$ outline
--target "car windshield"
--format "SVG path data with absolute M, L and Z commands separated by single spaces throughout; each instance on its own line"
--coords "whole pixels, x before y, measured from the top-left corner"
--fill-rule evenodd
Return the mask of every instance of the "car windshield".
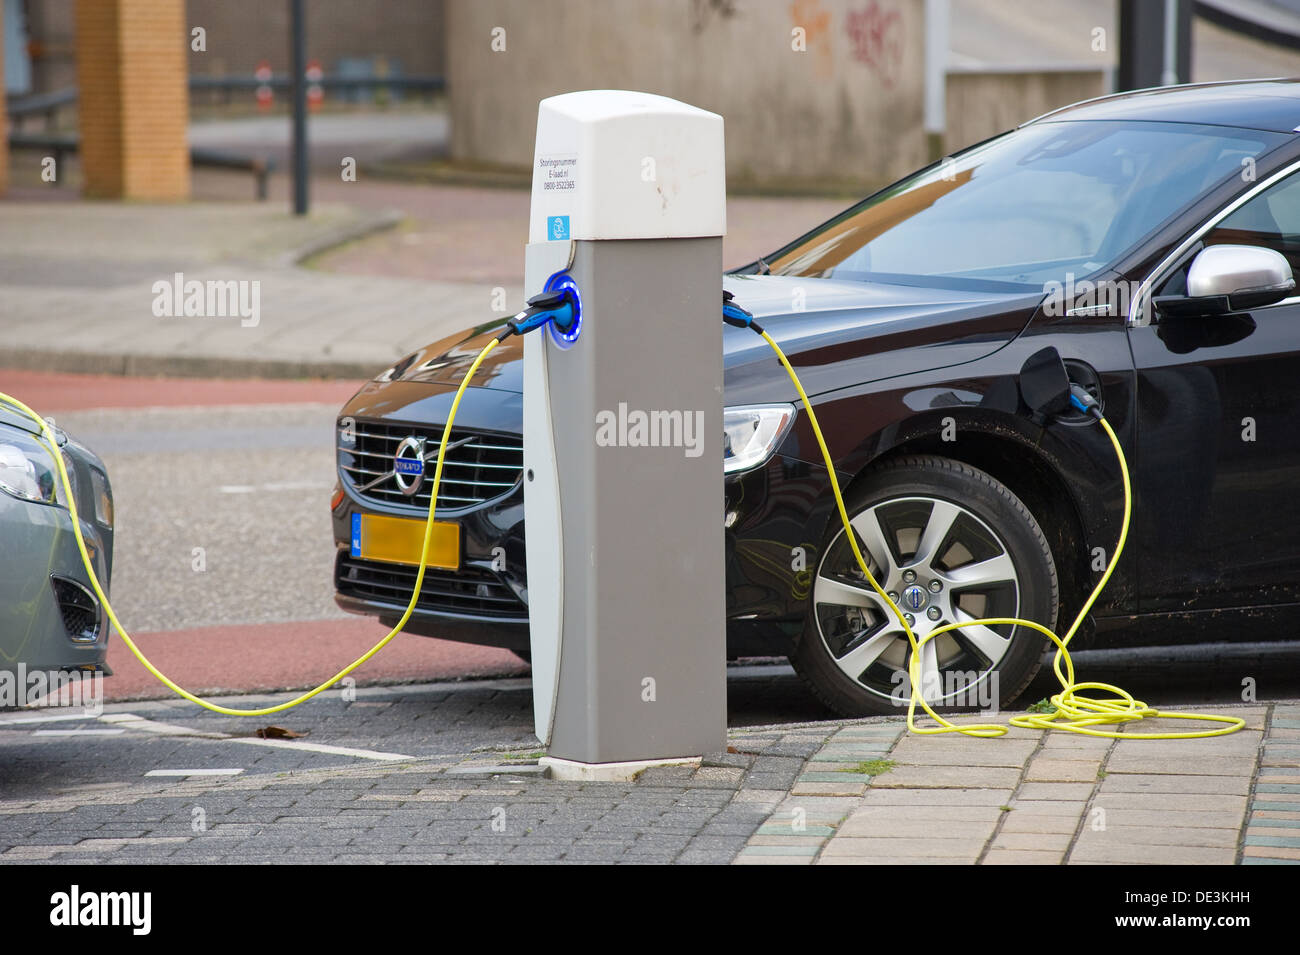
M 1245 129 L 1156 122 L 1077 121 L 1030 125 L 946 160 L 853 207 L 776 254 L 768 263 L 773 274 L 858 280 L 970 290 L 1030 291 L 1073 275 L 1080 279 L 1106 268 L 1175 213 L 1232 176 L 1253 173 L 1255 158 L 1285 141 L 1281 134 Z

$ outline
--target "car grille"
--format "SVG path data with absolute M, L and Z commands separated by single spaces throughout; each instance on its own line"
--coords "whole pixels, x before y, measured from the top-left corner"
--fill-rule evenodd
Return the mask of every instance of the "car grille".
M 499 619 L 527 619 L 528 608 L 505 583 L 492 572 L 474 567 L 464 567 L 456 572 L 427 568 L 416 608 L 423 610 L 462 613 Z M 347 596 L 405 606 L 409 603 L 417 573 L 417 567 L 355 559 L 340 551 L 336 565 L 335 582 L 338 592 Z
M 437 448 L 442 438 L 442 428 L 365 422 L 357 422 L 354 427 L 355 440 L 351 445 L 341 438 L 338 446 L 340 469 L 361 497 L 383 504 L 428 509 Z M 519 484 L 523 468 L 523 450 L 521 437 L 457 428 L 452 434 L 444 462 L 438 505 L 440 511 L 468 508 L 503 495 Z M 425 439 L 427 453 L 432 455 L 427 462 L 425 476 L 417 493 L 409 496 L 402 491 L 392 473 L 395 453 L 402 440 L 413 436 Z

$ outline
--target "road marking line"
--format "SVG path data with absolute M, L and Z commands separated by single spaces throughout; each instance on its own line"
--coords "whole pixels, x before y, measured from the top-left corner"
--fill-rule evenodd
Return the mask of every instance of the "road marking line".
M 61 730 L 38 730 L 33 732 L 32 736 L 58 736 L 62 737 L 81 736 L 96 736 L 123 735 L 125 730 L 115 729 L 87 728 L 89 729 Z
M 193 769 L 157 769 L 148 771 L 144 776 L 148 777 L 181 777 L 204 776 L 234 776 L 243 773 L 243 768 L 197 768 Z
M 275 492 L 314 491 L 328 490 L 331 485 L 316 481 L 286 481 L 282 482 L 271 482 L 258 485 L 222 485 L 218 487 L 219 492 L 226 494 L 247 494 L 261 492 Z
M 65 714 L 34 717 L 24 717 L 0 719 L 0 726 L 7 725 L 34 724 L 52 722 L 78 720 L 95 720 L 96 716 L 85 713 Z
M 152 720 L 128 713 L 108 714 L 100 717 L 100 721 L 115 724 L 120 727 L 163 735 L 196 737 L 214 739 L 227 739 L 229 734 L 212 731 L 204 731 L 182 725 L 172 724 Z
M 384 761 L 412 760 L 418 758 L 408 755 L 298 741 L 239 737 L 229 739 L 230 742 L 328 754 Z

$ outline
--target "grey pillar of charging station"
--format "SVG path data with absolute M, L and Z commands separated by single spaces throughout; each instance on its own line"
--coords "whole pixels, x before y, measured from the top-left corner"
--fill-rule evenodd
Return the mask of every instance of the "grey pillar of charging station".
M 721 234 L 725 232 L 721 118 L 658 96 L 595 90 L 556 97 L 541 103 L 526 286 L 533 295 L 557 272 L 567 271 L 581 298 L 581 325 L 568 348 L 546 329 L 525 339 L 525 504 L 537 733 L 547 745 L 551 764 L 622 764 L 693 757 L 725 747 L 726 721 L 722 449 Z

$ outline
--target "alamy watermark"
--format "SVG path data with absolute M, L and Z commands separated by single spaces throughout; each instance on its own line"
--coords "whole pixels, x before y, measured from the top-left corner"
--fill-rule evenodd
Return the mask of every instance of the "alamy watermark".
M 158 280 L 151 285 L 154 296 L 152 310 L 155 317 L 205 317 L 209 318 L 238 317 L 242 327 L 256 327 L 260 322 L 260 280 L 186 280 L 183 272 L 176 272 L 171 280 Z
M 987 713 L 1000 711 L 999 671 L 994 670 L 990 672 L 949 670 L 945 671 L 931 670 L 922 674 L 917 682 L 917 688 L 924 699 L 932 705 L 964 707 L 975 707 Z M 894 685 L 890 695 L 895 705 L 902 707 L 909 704 L 912 692 L 911 680 L 906 670 L 896 670 L 890 679 Z
M 688 458 L 699 457 L 704 451 L 704 411 L 698 411 L 629 409 L 626 402 L 620 402 L 616 411 L 603 409 L 595 414 L 595 440 L 598 447 L 681 447 Z
M 0 670 L 0 709 L 59 707 L 81 707 L 86 716 L 96 718 L 103 714 L 104 697 L 103 674 L 98 671 L 30 670 L 21 661 L 14 670 Z
M 1140 283 L 1128 281 L 1093 280 L 1077 280 L 1073 272 L 1066 274 L 1064 282 L 1050 281 L 1044 284 L 1043 290 L 1046 297 L 1042 306 L 1044 314 L 1049 317 L 1062 317 L 1069 313 L 1118 316 L 1127 316 L 1132 301 L 1137 293 Z

